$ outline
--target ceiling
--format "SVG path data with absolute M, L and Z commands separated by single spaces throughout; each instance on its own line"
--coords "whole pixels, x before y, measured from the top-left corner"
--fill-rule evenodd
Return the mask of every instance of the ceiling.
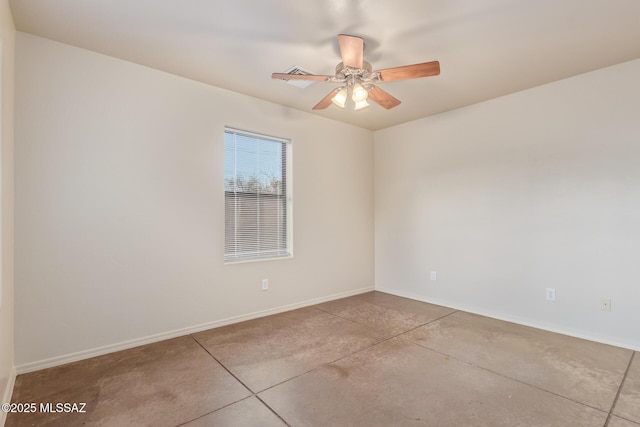
M 10 0 L 16 30 L 41 36 L 329 118 L 375 130 L 461 107 L 640 57 L 640 0 L 630 0 L 269 0 Z M 365 38 L 365 60 L 371 62 L 374 70 L 435 60 L 441 63 L 441 76 L 380 84 L 382 88 L 403 102 L 391 111 L 375 105 L 359 111 L 332 106 L 316 113 L 310 109 L 336 85 L 320 82 L 303 89 L 270 78 L 272 72 L 283 72 L 295 65 L 318 74 L 332 74 L 340 58 L 337 36 L 340 32 Z

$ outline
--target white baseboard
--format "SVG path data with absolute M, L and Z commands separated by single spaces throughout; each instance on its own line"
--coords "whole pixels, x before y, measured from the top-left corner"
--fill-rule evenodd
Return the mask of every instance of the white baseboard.
M 13 367 L 10 372 L 8 380 L 3 395 L 3 397 L 0 403 L 10 403 L 11 401 L 13 391 L 15 383 L 16 375 L 16 369 L 17 368 Z M 5 424 L 7 414 L 3 411 L 0 411 L 0 426 L 4 426 Z
M 231 324 L 297 309 L 333 300 L 373 291 L 373 286 L 356 290 L 348 291 L 269 309 L 187 327 L 152 335 L 122 342 L 99 347 L 65 355 L 19 365 L 15 369 L 18 375 L 60 365 L 123 350 L 160 341 L 190 334 Z
M 440 301 L 436 299 L 426 298 L 422 296 L 391 288 L 381 287 L 376 287 L 375 290 L 386 293 L 419 301 L 433 304 L 496 319 L 518 324 L 573 337 L 636 351 L 640 351 L 640 346 L 635 346 L 628 343 L 623 343 L 592 336 L 575 331 L 555 327 L 534 322 L 514 316 L 501 313 L 493 312 L 470 306 L 458 304 L 453 304 L 447 301 Z

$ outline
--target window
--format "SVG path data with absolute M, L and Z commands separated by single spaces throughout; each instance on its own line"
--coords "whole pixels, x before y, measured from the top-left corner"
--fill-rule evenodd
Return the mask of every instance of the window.
M 225 253 L 224 260 L 229 261 L 292 256 L 291 221 L 290 161 L 291 141 L 225 128 Z

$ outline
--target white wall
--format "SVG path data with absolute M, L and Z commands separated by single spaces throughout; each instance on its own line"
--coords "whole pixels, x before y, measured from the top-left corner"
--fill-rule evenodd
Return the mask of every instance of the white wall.
M 1 226 L 0 231 L 1 240 L 0 253 L 0 402 L 7 402 L 10 398 L 15 377 L 14 360 L 14 300 L 13 277 L 13 125 L 13 78 L 15 29 L 7 0 L 1 0 L 0 5 L 0 48 L 1 52 L 0 87 L 1 102 L 0 107 L 0 202 L 1 206 L 0 221 Z M 0 426 L 4 423 L 5 414 L 0 411 Z
M 16 300 L 16 363 L 20 372 L 43 367 L 224 322 L 229 319 L 373 288 L 373 136 L 371 132 L 84 50 L 18 32 L 16 49 L 16 202 Z M 293 259 L 223 265 L 223 134 L 225 125 L 293 139 L 294 255 Z M 270 291 L 260 291 L 261 278 L 270 278 Z
M 375 132 L 375 244 L 376 288 L 421 299 L 640 350 L 640 107 L 640 59 L 443 114 Z M 600 310 L 600 297 L 612 298 L 612 311 L 608 313 Z M 545 300 L 545 287 L 557 289 L 557 302 Z M 429 271 L 438 271 L 438 281 L 429 281 Z

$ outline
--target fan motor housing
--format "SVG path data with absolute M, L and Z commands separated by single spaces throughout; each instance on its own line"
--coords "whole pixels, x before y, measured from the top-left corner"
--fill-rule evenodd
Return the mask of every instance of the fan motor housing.
M 341 62 L 336 66 L 335 70 L 335 74 L 338 75 L 343 74 L 341 75 L 347 76 L 352 75 L 357 76 L 361 76 L 366 73 L 371 73 L 372 67 L 369 62 L 362 60 L 362 68 L 358 69 L 345 66 L 343 62 Z

